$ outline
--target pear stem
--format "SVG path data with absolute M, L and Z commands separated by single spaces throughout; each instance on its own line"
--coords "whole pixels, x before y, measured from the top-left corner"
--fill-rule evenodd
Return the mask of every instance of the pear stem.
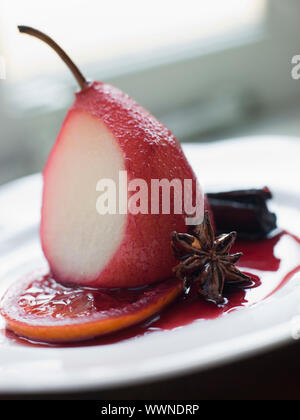
M 31 27 L 26 26 L 18 26 L 18 28 L 21 33 L 25 33 L 41 40 L 51 47 L 60 57 L 65 63 L 68 67 L 74 76 L 80 86 L 81 90 L 85 89 L 89 84 L 79 69 L 70 58 L 58 44 L 52 39 L 47 35 L 40 31 Z

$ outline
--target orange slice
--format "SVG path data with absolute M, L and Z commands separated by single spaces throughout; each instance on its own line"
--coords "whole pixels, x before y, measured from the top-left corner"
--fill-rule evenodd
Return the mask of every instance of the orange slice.
M 2 299 L 0 312 L 6 321 L 6 327 L 18 335 L 35 341 L 55 343 L 80 341 L 115 332 L 143 321 L 157 313 L 179 296 L 184 288 L 182 282 L 174 278 L 146 287 L 135 289 L 95 289 L 79 287 L 67 287 L 58 283 L 49 275 L 41 275 L 33 274 L 27 278 L 12 285 Z

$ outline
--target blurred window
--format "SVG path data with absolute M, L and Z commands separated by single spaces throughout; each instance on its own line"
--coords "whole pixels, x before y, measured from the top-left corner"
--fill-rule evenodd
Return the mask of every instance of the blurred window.
M 53 51 L 39 41 L 18 33 L 16 26 L 20 23 L 38 28 L 52 36 L 67 52 L 88 78 L 109 82 L 128 93 L 162 120 L 181 141 L 197 141 L 226 137 L 241 127 L 246 127 L 259 116 L 276 114 L 300 101 L 300 83 L 291 78 L 292 57 L 299 54 L 300 27 L 298 21 L 300 10 L 300 0 L 154 0 L 108 0 L 36 1 L 0 0 L 0 62 L 5 71 L 6 80 L 0 79 L 0 182 L 42 169 L 67 109 L 73 100 L 75 80 Z
M 69 51 L 76 61 L 82 65 L 108 62 L 118 59 L 120 63 L 118 70 L 122 73 L 122 60 L 130 57 L 133 62 L 140 62 L 140 56 L 151 55 L 155 64 L 156 56 L 163 49 L 165 58 L 179 54 L 197 42 L 210 40 L 234 34 L 257 25 L 264 18 L 265 0 L 185 0 L 153 0 L 149 2 L 138 0 L 111 0 L 107 1 L 91 0 L 72 0 L 72 3 L 55 0 L 39 2 L 35 0 L 2 0 L 0 4 L 0 35 L 4 38 L 2 48 L 8 62 L 8 80 L 12 82 L 46 74 L 58 68 L 57 61 L 46 47 L 37 42 L 30 42 L 19 35 L 16 29 L 17 23 L 35 26 L 53 35 L 58 42 Z

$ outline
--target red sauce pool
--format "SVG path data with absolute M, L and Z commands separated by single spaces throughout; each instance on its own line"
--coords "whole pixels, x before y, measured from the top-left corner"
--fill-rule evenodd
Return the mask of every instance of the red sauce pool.
M 7 342 L 33 346 L 58 347 L 72 347 L 113 344 L 123 340 L 132 339 L 157 331 L 170 330 L 184 326 L 196 321 L 212 319 L 229 314 L 231 312 L 257 303 L 270 296 L 283 286 L 296 272 L 300 271 L 300 239 L 286 232 L 281 232 L 271 238 L 253 242 L 243 241 L 237 241 L 232 252 L 243 252 L 243 256 L 239 263 L 239 267 L 252 278 L 253 284 L 246 288 L 226 288 L 224 293 L 227 300 L 226 305 L 218 306 L 212 303 L 200 300 L 194 290 L 187 296 L 183 296 L 158 315 L 142 324 L 108 336 L 80 343 L 65 345 L 54 345 L 31 342 L 23 338 L 19 338 L 9 331 L 2 330 Z

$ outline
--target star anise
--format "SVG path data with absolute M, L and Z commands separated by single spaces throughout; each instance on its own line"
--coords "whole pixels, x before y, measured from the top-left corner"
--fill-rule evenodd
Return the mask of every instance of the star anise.
M 224 302 L 223 293 L 225 283 L 232 285 L 247 283 L 251 283 L 251 278 L 240 271 L 235 265 L 242 255 L 242 253 L 230 254 L 230 250 L 234 243 L 236 238 L 236 231 L 216 237 L 211 222 L 209 212 L 205 212 L 203 223 L 197 226 L 192 226 L 188 233 L 181 233 L 173 232 L 171 238 L 171 243 L 175 258 L 181 261 L 174 269 L 176 276 L 185 281 L 187 289 L 195 281 L 200 295 L 207 300 L 212 301 L 219 304 Z

